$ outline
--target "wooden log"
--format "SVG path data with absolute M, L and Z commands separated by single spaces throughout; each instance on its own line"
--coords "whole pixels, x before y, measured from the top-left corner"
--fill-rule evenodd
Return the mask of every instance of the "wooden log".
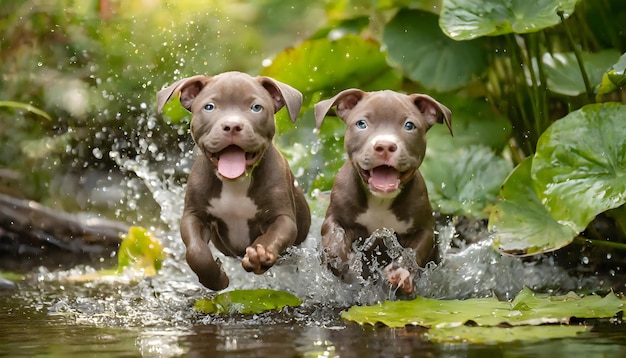
M 121 235 L 127 232 L 130 225 L 121 222 L 72 214 L 49 208 L 33 201 L 20 199 L 0 194 L 0 270 L 22 271 L 31 269 L 36 266 L 67 267 L 78 264 L 105 263 L 114 255 L 121 241 Z

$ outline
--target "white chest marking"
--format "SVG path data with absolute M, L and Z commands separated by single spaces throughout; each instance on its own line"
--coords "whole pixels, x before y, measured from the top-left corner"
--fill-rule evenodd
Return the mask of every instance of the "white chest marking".
M 228 240 L 232 243 L 240 243 L 236 246 L 246 247 L 250 242 L 248 220 L 252 219 L 256 214 L 258 209 L 252 200 L 247 196 L 247 192 L 250 185 L 250 178 L 246 176 L 233 181 L 227 180 L 223 181 L 222 191 L 220 197 L 214 198 L 209 201 L 209 205 L 207 209 L 210 214 L 223 220 L 228 229 Z
M 368 199 L 368 209 L 363 213 L 358 215 L 356 222 L 366 227 L 370 234 L 376 230 L 382 228 L 387 228 L 393 230 L 398 234 L 406 234 L 413 224 L 413 220 L 405 221 L 400 221 L 390 209 L 393 198 L 379 198 L 370 196 Z

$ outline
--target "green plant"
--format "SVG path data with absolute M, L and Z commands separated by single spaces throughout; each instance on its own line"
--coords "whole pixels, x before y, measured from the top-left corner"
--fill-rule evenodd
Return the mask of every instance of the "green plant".
M 498 189 L 513 166 L 534 155 L 539 137 L 554 123 L 565 122 L 568 114 L 596 101 L 620 99 L 619 92 L 624 83 L 624 56 L 619 57 L 626 49 L 626 40 L 617 34 L 625 30 L 626 4 L 613 0 L 543 0 L 534 2 L 493 0 L 394 1 L 366 1 L 352 0 L 327 5 L 328 26 L 300 46 L 278 55 L 278 61 L 263 69 L 262 73 L 277 76 L 301 90 L 310 103 L 349 87 L 360 87 L 367 90 L 386 88 L 407 92 L 428 92 L 452 109 L 455 138 L 446 137 L 436 126 L 428 133 L 429 149 L 422 168 L 434 206 L 439 212 L 482 218 L 492 216 L 492 229 L 505 231 L 512 241 L 525 242 L 528 234 L 523 227 L 552 238 L 550 231 L 528 225 L 523 218 L 507 216 L 507 229 L 494 219 L 499 213 L 492 211 L 498 194 L 506 201 L 506 186 L 499 194 Z M 322 158 L 314 163 L 328 167 L 312 172 L 317 178 L 311 181 L 311 189 L 328 190 L 333 181 L 318 179 L 331 177 L 336 167 L 339 150 L 342 145 L 342 127 L 329 120 L 321 129 L 319 136 L 332 150 L 322 152 Z M 558 138 L 555 147 L 567 145 L 570 152 L 561 154 L 572 160 L 586 145 L 583 139 L 569 143 L 566 138 Z M 599 199 L 587 195 L 568 202 L 570 212 L 585 211 L 586 205 L 595 206 Z M 567 233 L 568 239 L 555 246 L 547 245 L 553 249 L 570 242 L 594 217 L 590 214 Z M 360 56 L 355 43 L 368 43 L 371 48 L 381 47 L 370 56 Z M 512 174 L 509 178 L 521 193 L 527 193 L 528 181 L 517 179 Z M 591 175 L 581 182 L 582 191 L 598 185 L 598 177 Z M 589 124 L 587 136 L 598 135 L 596 124 Z M 624 150 L 618 140 L 609 144 L 617 146 L 616 155 L 622 155 Z M 387 75 L 392 70 L 402 74 L 401 82 Z M 564 175 L 575 175 L 576 168 L 568 168 Z M 305 106 L 303 118 L 309 118 L 310 106 Z M 508 228 L 519 225 L 520 230 L 513 234 Z M 598 214 L 607 209 L 606 205 L 592 213 Z M 515 172 L 526 173 L 525 164 Z M 618 173 L 626 164 L 618 161 Z M 616 200 L 613 207 L 620 207 L 621 200 Z M 381 63 L 381 55 L 386 59 L 386 64 Z

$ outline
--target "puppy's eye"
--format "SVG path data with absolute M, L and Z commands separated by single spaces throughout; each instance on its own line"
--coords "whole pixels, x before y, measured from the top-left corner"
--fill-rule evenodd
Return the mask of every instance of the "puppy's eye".
M 253 104 L 251 107 L 252 112 L 258 113 L 262 111 L 264 107 L 262 105 L 258 104 Z
M 205 105 L 204 108 L 205 111 L 210 112 L 214 110 L 215 109 L 215 105 L 213 103 L 209 103 Z
M 363 120 L 358 120 L 355 124 L 357 128 L 362 129 L 366 129 L 367 127 L 367 123 L 366 121 L 362 119 Z
M 415 124 L 414 123 L 409 121 L 404 124 L 404 129 L 408 131 L 411 131 L 417 128 Z

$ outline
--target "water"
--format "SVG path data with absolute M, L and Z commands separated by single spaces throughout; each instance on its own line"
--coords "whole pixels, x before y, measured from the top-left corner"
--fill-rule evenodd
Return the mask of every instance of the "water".
M 165 173 L 152 167 L 151 161 L 138 158 L 123 158 L 117 153 L 110 153 L 122 169 L 135 173 L 161 208 L 157 226 L 150 227 L 166 248 L 168 256 L 159 275 L 143 278 L 130 275 L 118 279 L 79 283 L 69 278 L 90 272 L 95 269 L 83 266 L 64 271 L 49 271 L 43 268 L 31 273 L 13 289 L 0 292 L 0 356 L 41 356 L 164 357 L 184 356 L 237 357 L 304 357 L 411 356 L 422 355 L 460 357 L 479 355 L 534 355 L 553 350 L 563 353 L 577 353 L 567 345 L 582 345 L 591 356 L 624 352 L 623 332 L 616 335 L 605 334 L 586 339 L 549 341 L 531 345 L 519 343 L 503 345 L 433 344 L 422 339 L 420 327 L 396 329 L 381 327 L 364 327 L 341 320 L 340 312 L 355 304 L 369 304 L 396 297 L 396 292 L 378 280 L 363 280 L 349 284 L 340 281 L 325 268 L 319 257 L 322 214 L 316 209 L 309 237 L 302 246 L 289 249 L 276 266 L 261 276 L 243 271 L 239 260 L 216 253 L 230 279 L 230 289 L 269 288 L 291 292 L 303 300 L 301 307 L 249 316 L 239 315 L 214 316 L 193 311 L 194 300 L 215 294 L 202 287 L 184 261 L 183 246 L 178 233 L 178 222 L 183 205 L 184 187 L 177 183 L 174 172 Z M 460 243 L 453 221 L 439 220 L 436 231 L 442 254 L 441 264 L 427 266 L 416 281 L 417 293 L 427 297 L 445 299 L 495 296 L 509 300 L 524 286 L 543 291 L 563 292 L 598 287 L 599 283 L 592 278 L 575 278 L 549 260 L 524 262 L 516 258 L 500 256 L 492 249 L 489 234 L 480 230 L 474 234 L 482 238 L 475 244 Z M 182 151 L 179 158 L 165 160 L 178 171 L 186 172 L 194 156 L 192 151 Z M 124 203 L 135 208 L 141 208 L 141 197 L 131 190 Z M 394 255 L 404 256 L 402 260 L 410 260 L 407 251 L 396 248 Z M 323 199 L 311 199 L 313 207 L 324 207 Z M 393 247 L 389 234 L 384 231 L 379 233 Z

